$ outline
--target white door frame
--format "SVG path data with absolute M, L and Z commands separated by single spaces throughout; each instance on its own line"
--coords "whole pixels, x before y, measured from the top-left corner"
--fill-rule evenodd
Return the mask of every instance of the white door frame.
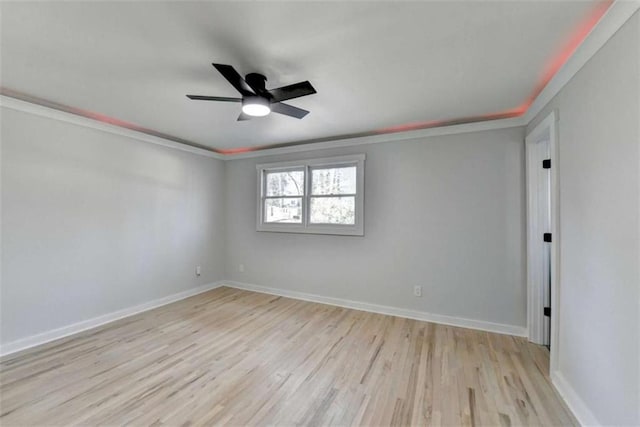
M 536 270 L 540 264 L 541 252 L 532 248 L 539 248 L 543 231 L 538 226 L 537 193 L 532 194 L 536 189 L 538 172 L 542 166 L 538 161 L 542 160 L 536 154 L 535 145 L 545 140 L 549 140 L 549 155 L 551 160 L 550 191 L 551 208 L 550 229 L 552 236 L 550 255 L 551 279 L 551 333 L 549 340 L 551 349 L 550 368 L 551 372 L 555 371 L 557 363 L 558 345 L 558 331 L 560 286 L 558 262 L 559 234 L 558 164 L 557 157 L 557 113 L 553 111 L 526 136 L 525 143 L 526 156 L 527 224 L 527 310 L 529 340 L 538 343 L 542 343 L 544 331 L 543 309 L 544 305 L 542 283 L 540 279 L 540 274 Z

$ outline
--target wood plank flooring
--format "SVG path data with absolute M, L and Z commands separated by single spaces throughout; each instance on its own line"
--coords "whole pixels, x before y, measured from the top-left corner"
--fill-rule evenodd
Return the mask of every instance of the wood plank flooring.
M 521 338 L 422 322 L 228 288 L 221 288 L 0 360 L 0 424 L 7 425 L 260 425 L 573 425 L 577 424 L 553 389 L 547 377 L 548 351 Z

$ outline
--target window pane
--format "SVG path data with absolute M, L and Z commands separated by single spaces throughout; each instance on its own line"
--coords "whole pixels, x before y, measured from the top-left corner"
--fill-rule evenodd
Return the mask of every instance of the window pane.
M 312 169 L 312 195 L 347 194 L 356 194 L 356 166 L 348 166 L 346 167 L 325 168 L 319 169 Z
M 286 198 L 284 199 L 265 199 L 264 214 L 264 223 L 302 223 L 302 198 Z
M 304 171 L 298 170 L 290 171 L 268 172 L 266 174 L 266 196 L 302 196 L 304 193 Z
M 351 225 L 355 224 L 355 197 L 350 196 L 348 197 L 312 197 L 310 201 L 310 222 L 316 224 L 338 224 Z

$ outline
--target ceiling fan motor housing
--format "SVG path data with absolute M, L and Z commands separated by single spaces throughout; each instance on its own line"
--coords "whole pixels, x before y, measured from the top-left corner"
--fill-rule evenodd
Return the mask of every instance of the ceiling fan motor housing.
M 265 83 L 267 79 L 264 75 L 257 73 L 250 73 L 245 76 L 245 80 L 249 86 L 255 90 L 259 95 L 266 93 Z

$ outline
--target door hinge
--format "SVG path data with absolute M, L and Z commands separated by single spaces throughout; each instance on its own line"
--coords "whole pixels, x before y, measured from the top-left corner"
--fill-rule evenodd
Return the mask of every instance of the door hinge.
M 552 242 L 552 233 L 545 233 L 544 232 L 543 237 L 544 242 Z
M 550 169 L 551 167 L 551 159 L 546 159 L 542 161 L 542 165 L 543 169 Z
M 549 317 L 551 317 L 551 307 L 544 307 L 543 314 L 544 312 L 544 316 Z

